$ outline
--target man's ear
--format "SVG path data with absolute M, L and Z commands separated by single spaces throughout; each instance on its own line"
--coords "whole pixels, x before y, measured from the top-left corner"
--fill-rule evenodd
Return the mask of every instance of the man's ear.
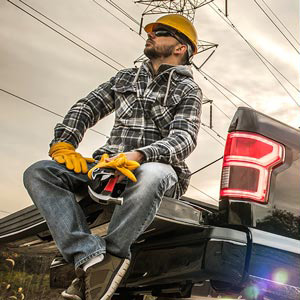
M 180 55 L 184 55 L 184 53 L 188 50 L 186 45 L 182 44 L 178 44 L 175 46 L 174 53 L 175 54 Z

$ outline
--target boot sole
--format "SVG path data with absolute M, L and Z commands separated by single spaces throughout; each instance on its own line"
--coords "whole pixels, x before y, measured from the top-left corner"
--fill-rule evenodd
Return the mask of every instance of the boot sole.
M 130 261 L 127 259 L 125 259 L 118 271 L 114 277 L 107 290 L 104 295 L 100 298 L 97 300 L 106 300 L 110 299 L 118 287 L 122 279 L 126 273 L 128 269 Z

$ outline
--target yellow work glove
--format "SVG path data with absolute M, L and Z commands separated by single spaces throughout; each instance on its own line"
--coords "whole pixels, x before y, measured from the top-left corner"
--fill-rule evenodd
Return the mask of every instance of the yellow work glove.
M 141 165 L 137 162 L 132 160 L 128 160 L 125 154 L 121 153 L 115 158 L 111 161 L 107 162 L 105 160 L 110 157 L 109 156 L 108 154 L 103 154 L 100 161 L 88 172 L 88 176 L 91 180 L 92 178 L 92 173 L 94 169 L 99 168 L 112 168 L 117 170 L 134 182 L 138 181 L 137 180 L 133 173 L 130 171 L 132 171 L 139 167 Z
M 74 146 L 68 143 L 63 142 L 59 142 L 57 143 L 52 145 L 49 151 L 49 156 L 53 158 L 57 163 L 61 164 L 65 164 L 66 168 L 70 170 L 74 170 L 75 173 L 87 173 L 88 169 L 87 162 L 91 163 L 96 161 L 92 158 L 87 158 L 83 157 L 80 153 L 76 152 Z

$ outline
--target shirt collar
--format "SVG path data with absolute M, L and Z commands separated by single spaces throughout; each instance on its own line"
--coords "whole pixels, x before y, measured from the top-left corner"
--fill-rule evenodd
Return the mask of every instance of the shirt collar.
M 147 66 L 152 76 L 155 77 L 165 71 L 173 67 L 175 67 L 174 65 L 168 64 L 161 64 L 157 72 L 157 74 L 154 73 L 154 70 L 152 64 L 150 60 L 149 59 L 146 63 Z

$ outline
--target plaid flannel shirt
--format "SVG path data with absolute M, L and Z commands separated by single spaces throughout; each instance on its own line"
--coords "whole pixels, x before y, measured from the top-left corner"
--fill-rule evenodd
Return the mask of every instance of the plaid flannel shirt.
M 114 154 L 130 151 L 141 151 L 145 157 L 145 162 L 160 162 L 172 165 L 178 176 L 178 183 L 175 188 L 174 197 L 178 198 L 187 190 L 190 172 L 184 160 L 196 147 L 198 133 L 200 125 L 201 103 L 202 94 L 198 85 L 193 81 L 190 69 L 186 66 L 178 66 L 162 65 L 158 71 L 158 75 L 153 76 L 152 65 L 146 61 L 139 69 L 135 68 L 121 70 L 107 82 L 102 84 L 84 98 L 80 100 L 69 110 L 62 123 L 58 123 L 55 128 L 55 136 L 51 144 L 58 142 L 66 142 L 72 144 L 76 148 L 82 139 L 86 130 L 94 125 L 102 118 L 115 111 L 115 122 L 109 138 L 105 145 L 94 152 L 93 157 L 99 159 L 103 153 Z

